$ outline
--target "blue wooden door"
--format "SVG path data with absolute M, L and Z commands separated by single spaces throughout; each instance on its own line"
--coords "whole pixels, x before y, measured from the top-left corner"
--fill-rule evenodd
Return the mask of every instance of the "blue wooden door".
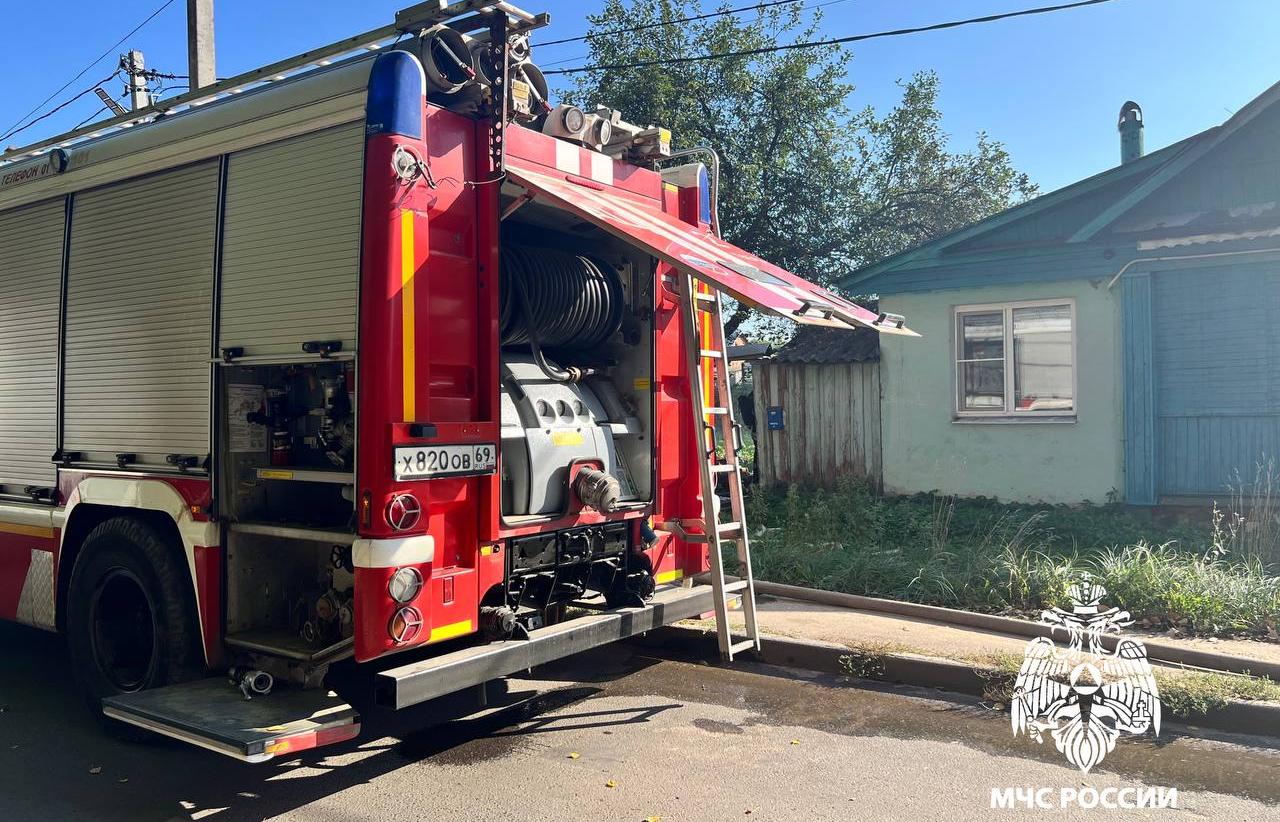
M 1280 262 L 1165 271 L 1152 274 L 1152 365 L 1154 372 L 1157 485 L 1159 496 L 1212 495 L 1221 497 L 1228 485 L 1253 476 L 1256 464 L 1266 457 L 1280 458 Z

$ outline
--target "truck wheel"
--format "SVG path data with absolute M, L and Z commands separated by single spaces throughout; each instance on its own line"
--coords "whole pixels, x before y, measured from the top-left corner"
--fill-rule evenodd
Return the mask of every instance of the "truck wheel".
M 104 697 L 157 687 L 193 678 L 200 670 L 197 624 L 185 574 L 167 540 L 154 527 L 139 519 L 120 517 L 105 521 L 91 531 L 80 550 L 69 585 L 67 631 L 73 671 L 80 688 L 95 715 L 114 733 L 133 738 L 146 737 L 131 726 L 105 719 L 100 709 Z

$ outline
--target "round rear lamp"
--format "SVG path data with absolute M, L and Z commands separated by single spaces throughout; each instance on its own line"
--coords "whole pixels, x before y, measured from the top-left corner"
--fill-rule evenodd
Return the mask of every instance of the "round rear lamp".
M 420 503 L 415 496 L 409 493 L 398 493 L 388 501 L 385 511 L 385 518 L 388 525 L 396 531 L 404 531 L 412 529 L 417 526 L 421 518 L 422 508 Z
M 392 618 L 388 626 L 390 636 L 394 643 L 399 645 L 411 642 L 417 637 L 422 628 L 422 617 L 418 610 L 412 607 L 403 607 Z
M 423 579 L 421 574 L 416 568 L 406 567 L 397 570 L 391 577 L 388 583 L 388 592 L 392 599 L 401 604 L 411 602 L 419 593 L 423 586 Z

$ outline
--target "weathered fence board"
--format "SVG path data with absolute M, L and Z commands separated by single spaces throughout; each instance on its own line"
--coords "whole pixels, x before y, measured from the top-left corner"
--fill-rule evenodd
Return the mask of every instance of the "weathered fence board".
M 818 364 L 761 361 L 754 366 L 756 419 L 756 467 L 761 485 L 796 484 L 830 487 L 842 476 L 866 477 L 878 488 L 881 481 L 880 375 L 878 362 Z M 782 407 L 786 424 L 781 430 L 769 430 L 768 412 L 771 407 Z

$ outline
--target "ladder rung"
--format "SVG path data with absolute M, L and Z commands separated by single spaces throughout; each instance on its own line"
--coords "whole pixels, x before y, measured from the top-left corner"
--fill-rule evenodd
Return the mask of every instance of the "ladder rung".
M 702 302 L 715 302 L 718 296 L 714 293 L 694 292 L 695 299 Z
M 705 407 L 703 410 L 704 413 L 710 415 L 725 415 L 729 413 L 729 409 L 725 407 L 717 407 L 714 406 L 710 407 Z
M 740 579 L 732 582 L 726 583 L 723 587 L 723 593 L 730 593 L 745 590 L 748 586 L 748 581 L 744 579 Z
M 712 474 L 723 474 L 732 473 L 738 469 L 737 463 L 719 463 L 709 467 Z
M 724 357 L 723 352 L 715 349 L 702 349 L 700 352 L 700 356 L 705 359 L 719 359 Z
M 731 654 L 736 654 L 741 652 L 750 650 L 754 651 L 756 647 L 756 640 L 752 639 L 747 639 L 731 644 L 729 650 Z
M 741 531 L 741 523 L 737 522 L 730 522 L 717 524 L 717 533 L 722 535 Z

